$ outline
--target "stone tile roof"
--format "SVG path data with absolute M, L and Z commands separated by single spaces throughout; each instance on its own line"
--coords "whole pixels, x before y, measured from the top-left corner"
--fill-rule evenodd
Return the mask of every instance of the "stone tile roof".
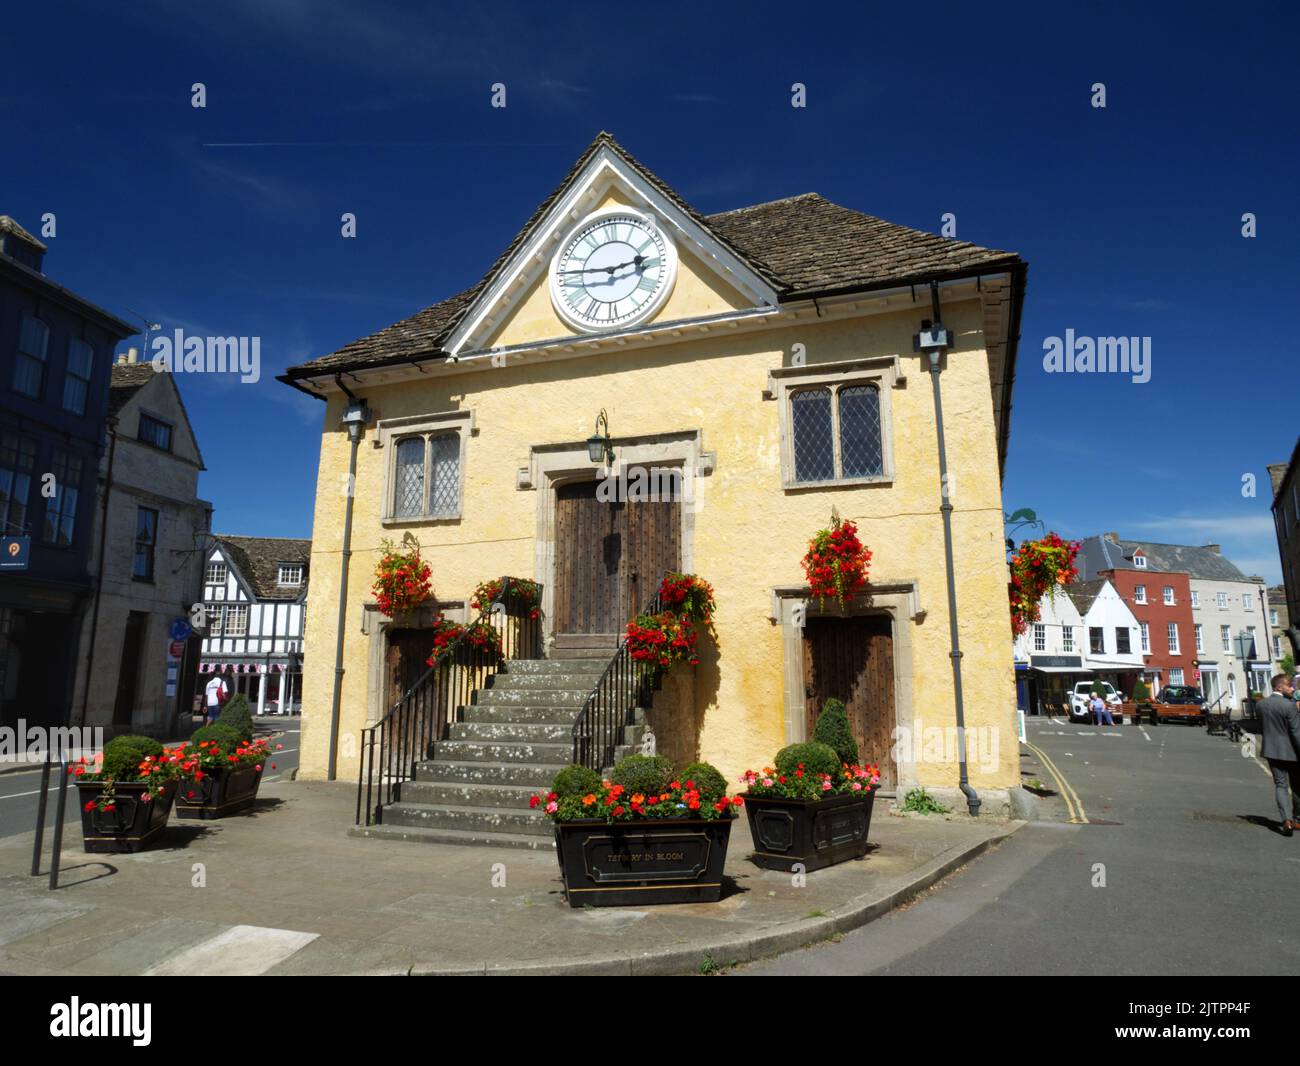
M 216 539 L 229 559 L 248 582 L 257 598 L 261 600 L 297 600 L 306 590 L 309 581 L 310 539 L 273 538 L 217 535 Z M 286 587 L 277 585 L 279 563 L 302 563 L 304 570 L 302 586 Z
M 1107 583 L 1109 579 L 1097 579 L 1088 581 L 1077 581 L 1068 586 L 1067 592 L 1079 613 L 1081 617 L 1085 617 Z
M 634 159 L 610 134 L 602 132 L 588 147 L 553 192 L 538 207 L 477 285 L 320 358 L 288 369 L 283 380 L 435 356 L 477 296 L 490 285 L 550 207 L 602 146 L 616 150 L 643 179 L 777 289 L 783 302 L 831 291 L 855 291 L 963 274 L 979 269 L 1023 265 L 1016 253 L 987 249 L 898 225 L 836 205 L 817 194 L 810 193 L 706 216 L 699 214 L 655 174 Z
M 10 233 L 43 251 L 48 250 L 47 246 L 18 223 L 9 215 L 0 215 L 0 233 Z
M 156 372 L 150 363 L 137 363 L 133 364 L 115 364 L 111 369 L 108 415 L 114 416 L 144 387 L 152 380 Z
M 1147 571 L 1156 572 L 1186 573 L 1192 578 L 1223 581 L 1246 581 L 1250 579 L 1217 550 L 1211 547 L 1168 544 L 1156 542 L 1122 540 L 1117 542 L 1101 537 L 1091 537 L 1084 540 L 1079 556 L 1084 565 L 1079 566 L 1081 576 L 1091 578 L 1101 571 L 1112 569 L 1140 570 L 1132 564 L 1133 551 L 1140 548 L 1148 560 Z

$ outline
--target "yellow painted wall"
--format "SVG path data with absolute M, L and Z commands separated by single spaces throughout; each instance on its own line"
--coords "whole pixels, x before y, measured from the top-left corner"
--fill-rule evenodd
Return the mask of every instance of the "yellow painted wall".
M 679 343 L 554 362 L 517 361 L 508 366 L 384 387 L 357 387 L 380 419 L 467 407 L 475 412 L 477 432 L 469 441 L 464 476 L 463 520 L 416 528 L 440 597 L 465 597 L 481 579 L 507 574 L 550 580 L 533 572 L 538 490 L 516 489 L 516 470 L 527 466 L 530 445 L 581 441 L 590 434 L 595 413 L 604 407 L 616 438 L 702 428 L 704 449 L 716 452 L 716 472 L 704 481 L 704 501 L 695 519 L 694 569 L 716 587 L 719 657 L 697 668 L 696 693 L 706 695 L 700 753 L 734 779 L 745 767 L 766 765 L 784 741 L 782 630 L 769 621 L 771 587 L 802 582 L 800 561 L 812 532 L 826 524 L 832 506 L 858 522 L 877 578 L 919 579 L 926 615 L 920 624 L 907 620 L 914 642 L 913 705 L 926 724 L 949 725 L 954 721 L 936 442 L 930 380 L 911 344 L 921 314 L 911 311 L 835 322 L 811 322 L 747 334 L 709 334 Z M 945 321 L 959 339 L 942 376 L 949 461 L 954 480 L 954 532 L 967 725 L 1000 729 L 1000 759 L 991 773 L 971 765 L 976 788 L 1006 788 L 1019 784 L 1000 488 L 988 369 L 978 304 L 971 300 L 945 309 Z M 795 341 L 806 345 L 808 365 L 871 355 L 900 355 L 909 380 L 891 392 L 895 484 L 838 490 L 782 492 L 778 405 L 761 397 L 770 370 L 779 367 Z M 311 779 L 325 776 L 348 446 L 336 398 L 326 412 L 316 504 L 304 678 L 301 774 Z M 370 447 L 372 428 L 360 450 L 346 636 L 341 733 L 355 735 L 366 721 L 367 639 L 360 632 L 360 605 L 369 595 L 381 537 L 401 537 L 380 524 L 384 452 Z M 956 765 L 921 766 L 923 785 L 956 785 Z M 355 742 L 344 744 L 337 769 L 341 778 L 356 778 Z

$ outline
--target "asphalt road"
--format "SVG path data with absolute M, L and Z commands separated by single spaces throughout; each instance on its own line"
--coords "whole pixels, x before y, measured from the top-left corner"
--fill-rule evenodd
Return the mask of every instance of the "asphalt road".
M 0 838 L 32 831 L 35 827 L 42 773 L 39 769 L 0 774 Z M 298 742 L 301 720 L 297 717 L 283 718 L 268 716 L 263 719 L 254 719 L 260 736 L 264 731 L 284 732 L 274 742 L 285 746 L 275 754 L 276 770 L 266 772 L 263 781 L 275 780 L 292 772 L 298 765 Z M 53 826 L 56 812 L 58 780 L 57 773 L 52 775 L 46 818 L 47 829 Z M 65 825 L 78 822 L 80 816 L 76 791 L 69 788 L 65 814 Z M 45 846 L 48 851 L 49 839 L 47 835 Z
M 1044 784 L 1039 820 L 963 868 L 910 905 L 828 944 L 736 970 L 736 974 L 970 975 L 1290 975 L 1300 971 L 1300 932 L 1295 919 L 1300 891 L 1300 834 L 1288 840 L 1277 832 L 1272 783 L 1264 766 L 1228 740 L 1185 725 L 1101 728 L 1031 720 L 1022 754 L 1022 778 Z M 1078 797 L 1067 800 L 1048 769 L 1048 760 Z

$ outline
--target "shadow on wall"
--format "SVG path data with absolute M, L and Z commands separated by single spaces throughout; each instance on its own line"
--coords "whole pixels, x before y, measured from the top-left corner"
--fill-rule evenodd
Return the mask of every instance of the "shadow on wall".
M 656 753 L 667 757 L 679 769 L 699 760 L 704 710 L 715 703 L 719 687 L 719 652 L 713 634 L 701 631 L 697 645 L 699 666 L 677 665 L 666 673 L 660 690 L 654 693 L 653 705 L 647 713 L 646 721 L 656 738 Z

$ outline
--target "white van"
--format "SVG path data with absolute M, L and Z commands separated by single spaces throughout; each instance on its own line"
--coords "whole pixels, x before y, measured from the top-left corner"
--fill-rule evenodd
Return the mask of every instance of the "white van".
M 1096 681 L 1078 681 L 1075 686 L 1070 699 L 1070 721 L 1092 722 L 1092 715 L 1088 705 L 1091 699 L 1091 692 Z M 1123 699 L 1109 682 L 1100 682 L 1105 691 L 1105 701 L 1109 705 L 1114 717 Z

